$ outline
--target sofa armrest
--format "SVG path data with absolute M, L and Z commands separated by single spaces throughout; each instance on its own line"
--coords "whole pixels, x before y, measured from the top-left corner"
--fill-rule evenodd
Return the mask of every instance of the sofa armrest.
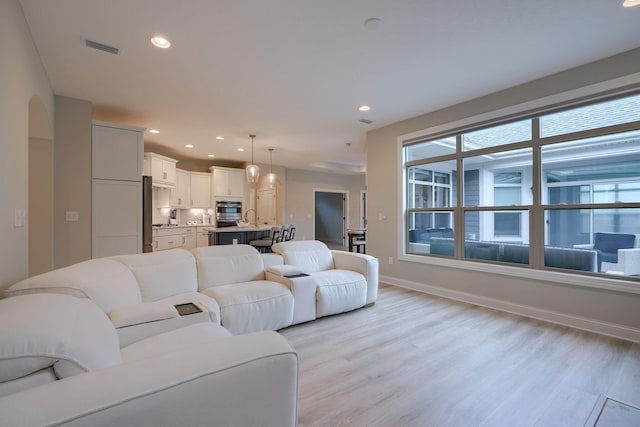
M 174 305 L 163 301 L 157 301 L 126 306 L 117 308 L 108 313 L 109 317 L 116 328 L 125 327 L 178 317 L 179 315 Z
M 285 277 L 300 271 L 297 267 L 286 265 L 274 266 L 267 268 L 266 275 L 266 279 L 287 286 L 291 292 L 294 298 L 294 310 L 292 324 L 296 324 L 316 319 L 316 295 L 317 285 L 316 280 L 311 276 L 305 275 L 294 277 Z
M 378 259 L 369 255 L 343 251 L 336 250 L 332 250 L 335 269 L 340 269 L 354 271 L 363 275 L 367 282 L 367 295 L 366 304 L 374 303 L 377 299 L 379 270 Z
M 267 331 L 226 338 L 223 346 L 219 340 L 206 341 L 199 345 L 145 359 L 79 375 L 0 398 L 0 425 L 23 426 L 97 426 L 116 425 L 146 427 L 165 425 L 182 425 L 295 426 L 297 414 L 298 359 L 295 351 L 282 336 L 274 332 Z

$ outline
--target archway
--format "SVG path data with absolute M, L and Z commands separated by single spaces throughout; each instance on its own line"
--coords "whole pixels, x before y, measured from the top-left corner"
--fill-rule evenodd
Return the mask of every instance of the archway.
M 39 96 L 33 96 L 29 103 L 29 130 L 28 155 L 28 275 L 31 276 L 52 270 L 53 263 L 53 130 L 46 109 Z

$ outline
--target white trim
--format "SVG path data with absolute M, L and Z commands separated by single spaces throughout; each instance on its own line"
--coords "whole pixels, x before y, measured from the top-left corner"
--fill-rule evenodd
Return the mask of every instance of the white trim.
M 640 329 L 578 316 L 570 315 L 558 312 L 477 295 L 433 286 L 427 284 L 410 281 L 387 276 L 380 276 L 380 282 L 458 301 L 490 308 L 506 312 L 570 327 L 640 343 Z
M 366 214 L 367 216 L 366 209 L 366 197 L 367 191 L 365 190 L 360 190 L 359 209 L 359 214 L 360 212 L 359 219 L 359 227 L 362 228 L 366 228 Z
M 503 265 L 491 263 L 459 260 L 432 256 L 426 256 L 410 254 L 402 254 L 398 256 L 398 260 L 439 266 L 501 275 L 535 280 L 539 280 L 566 285 L 585 287 L 589 287 L 633 294 L 640 294 L 640 287 L 634 282 L 620 280 L 621 275 L 615 278 L 590 276 L 577 273 L 567 273 L 514 266 Z

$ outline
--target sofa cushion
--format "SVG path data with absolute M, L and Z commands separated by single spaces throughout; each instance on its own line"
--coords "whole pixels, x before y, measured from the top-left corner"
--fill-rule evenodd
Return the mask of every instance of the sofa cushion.
M 197 275 L 195 259 L 189 251 L 182 249 L 173 249 L 169 250 L 142 254 L 118 256 L 111 258 L 124 264 L 132 271 L 136 278 L 141 292 L 143 302 L 157 301 L 178 294 L 197 291 Z
M 334 263 L 332 253 L 323 242 L 312 240 L 305 241 L 291 241 L 278 243 L 272 246 L 273 252 L 283 256 L 284 264 L 290 264 L 299 268 L 306 273 L 311 273 L 319 271 L 334 269 Z
M 41 293 L 12 297 L 0 301 L 0 381 L 7 381 L 22 377 L 53 365 L 57 378 L 64 378 L 81 373 L 111 366 L 120 362 L 119 342 L 115 329 L 103 311 L 93 301 L 66 295 Z
M 316 272 L 311 275 L 316 281 L 317 286 L 316 295 L 316 316 L 320 317 L 344 312 L 356 309 L 365 306 L 367 295 L 367 284 L 363 275 L 356 272 L 345 270 L 328 270 L 326 271 Z
M 241 334 L 265 330 L 277 330 L 291 325 L 293 317 L 293 309 L 294 303 L 293 296 L 287 286 L 274 282 L 262 280 L 221 286 L 215 286 L 201 291 L 216 300 L 220 306 L 221 316 L 221 324 L 233 334 Z
M 5 297 L 44 292 L 65 294 L 92 299 L 103 311 L 108 312 L 117 307 L 141 303 L 141 294 L 136 278 L 128 268 L 120 263 L 111 259 L 100 258 L 90 260 L 28 278 L 13 285 L 4 292 Z
M 164 354 L 171 351 L 183 350 L 189 347 L 196 346 L 213 339 L 226 338 L 232 336 L 230 332 L 224 328 L 211 322 L 204 322 L 191 325 L 142 340 L 126 347 L 121 350 L 122 361 L 125 363 L 157 356 L 159 354 Z
M 258 280 L 264 280 L 264 268 L 263 259 L 258 251 L 250 245 L 221 245 L 217 246 L 210 246 L 197 248 L 192 250 L 196 260 L 198 268 L 198 282 L 199 290 L 203 290 L 211 287 Z

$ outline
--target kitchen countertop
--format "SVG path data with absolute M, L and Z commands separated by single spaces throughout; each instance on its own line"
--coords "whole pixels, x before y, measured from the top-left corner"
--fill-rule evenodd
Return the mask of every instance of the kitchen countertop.
M 208 224 L 197 224 L 195 225 L 154 225 L 151 227 L 155 230 L 162 229 L 176 229 L 194 227 L 202 227 L 207 228 L 211 232 L 234 232 L 265 231 L 269 230 L 273 227 L 269 225 L 242 227 L 235 226 L 229 227 L 216 228 L 215 226 Z
M 152 225 L 153 230 L 154 229 L 169 229 L 178 228 L 199 227 L 207 227 L 213 230 L 215 230 L 214 226 L 210 224 L 205 224 L 185 225 L 187 224 L 179 225 L 168 225 L 162 224 L 164 225 Z
M 268 225 L 263 225 L 261 226 L 257 226 L 241 227 L 235 226 L 229 227 L 215 228 L 211 228 L 210 231 L 219 233 L 224 232 L 237 232 L 264 231 L 271 230 L 272 226 Z

